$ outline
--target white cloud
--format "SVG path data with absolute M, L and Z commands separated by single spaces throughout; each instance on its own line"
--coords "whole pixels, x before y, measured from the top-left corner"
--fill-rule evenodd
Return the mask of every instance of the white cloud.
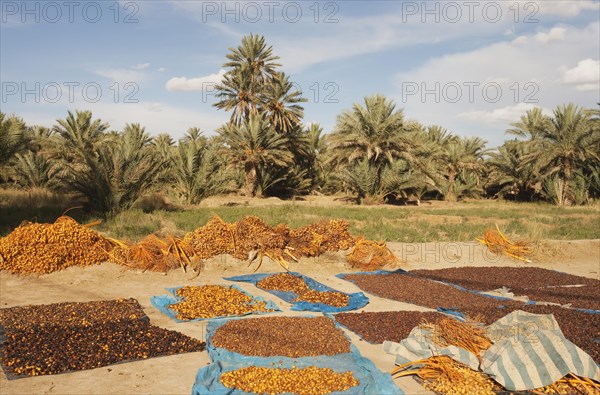
M 527 111 L 537 106 L 533 104 L 525 103 L 518 103 L 518 104 L 490 110 L 467 111 L 457 114 L 458 118 L 474 121 L 480 123 L 503 124 L 505 125 L 516 121 Z M 547 109 L 543 109 L 543 112 L 549 115 L 553 113 Z
M 397 74 L 398 90 L 394 98 L 399 105 L 405 108 L 405 114 L 427 124 L 439 124 L 460 135 L 478 135 L 490 141 L 491 145 L 500 145 L 504 138 L 503 131 L 532 106 L 550 108 L 569 102 L 588 107 L 597 101 L 597 95 L 590 84 L 597 88 L 599 63 L 586 57 L 598 51 L 597 37 L 600 33 L 600 24 L 596 22 L 579 28 L 570 27 L 562 40 L 550 41 L 542 46 L 536 39 L 536 33 L 524 35 L 518 40 L 499 42 L 467 52 L 450 54 L 433 58 L 415 69 Z M 454 100 L 457 84 L 461 91 L 458 100 Z M 417 88 L 416 94 L 408 95 L 406 89 L 408 85 L 413 91 Z M 469 92 L 469 84 L 476 84 L 473 91 Z M 565 65 L 578 65 L 568 69 Z M 426 90 L 432 90 L 431 94 L 424 94 Z
M 519 45 L 523 45 L 527 43 L 528 42 L 528 38 L 525 36 L 519 36 L 513 40 L 512 43 L 512 44 Z
M 220 83 L 225 73 L 225 69 L 220 69 L 218 73 L 211 74 L 207 76 L 187 79 L 186 77 L 174 77 L 167 81 L 166 88 L 169 91 L 202 91 L 210 88 L 212 90 L 216 84 Z
M 507 11 L 513 2 L 496 2 L 501 19 L 492 23 L 482 12 L 481 5 L 477 6 L 472 17 L 470 7 L 457 3 L 461 17 L 457 20 L 452 17 L 454 11 L 445 12 L 444 2 L 437 2 L 438 15 L 425 15 L 425 10 L 432 8 L 423 2 L 413 2 L 419 10 L 414 14 L 406 12 L 402 2 L 390 2 L 389 10 L 374 12 L 363 2 L 358 2 L 366 10 L 357 16 L 344 13 L 346 7 L 340 5 L 334 16 L 338 21 L 334 23 L 315 23 L 314 7 L 308 2 L 299 2 L 303 15 L 297 23 L 289 23 L 282 15 L 282 6 L 275 13 L 276 24 L 269 23 L 268 10 L 263 8 L 263 17 L 258 23 L 245 23 L 243 18 L 237 23 L 221 23 L 224 2 L 216 4 L 217 14 L 206 15 L 205 3 L 173 1 L 171 3 L 175 9 L 201 24 L 218 32 L 220 37 L 229 37 L 237 44 L 242 36 L 250 31 L 260 31 L 269 41 L 287 71 L 294 73 L 315 65 L 347 59 L 357 56 L 378 53 L 396 48 L 402 48 L 446 42 L 462 38 L 468 40 L 474 37 L 495 37 L 504 33 L 514 35 L 514 17 Z M 285 29 L 276 29 L 281 24 L 287 25 Z M 329 14 L 325 12 L 319 17 L 324 18 Z
M 173 106 L 163 102 L 116 103 L 108 101 L 94 103 L 76 103 L 65 106 L 59 105 L 35 106 L 19 113 L 29 124 L 50 127 L 56 124 L 56 119 L 65 117 L 68 110 L 74 111 L 76 109 L 92 111 L 93 117 L 109 123 L 111 130 L 122 130 L 127 123 L 140 123 L 152 135 L 167 132 L 175 139 L 181 138 L 190 126 L 199 126 L 203 131 L 207 131 L 209 135 L 227 121 L 227 114 L 223 112 L 210 111 L 204 112 L 194 108 L 188 108 L 177 106 Z
M 162 67 L 161 67 L 156 71 L 161 72 L 163 72 L 167 70 L 166 68 Z
M 147 78 L 143 71 L 139 70 L 122 68 L 112 68 L 108 69 L 96 70 L 95 73 L 101 76 L 120 83 L 135 82 L 141 81 Z
M 150 63 L 143 63 L 131 67 L 132 69 L 137 70 L 142 70 L 147 69 L 150 65 Z
M 587 58 L 578 62 L 576 66 L 570 69 L 563 70 L 563 77 L 562 81 L 567 84 L 576 85 L 576 89 L 582 91 L 597 91 L 600 87 L 600 61 Z
M 215 111 L 202 111 L 197 109 L 171 105 L 165 102 L 148 102 L 140 101 L 140 103 L 97 103 L 88 107 L 93 112 L 95 117 L 98 117 L 109 123 L 114 128 L 118 130 L 122 129 L 126 123 L 139 122 L 144 126 L 148 132 L 154 135 L 164 132 L 168 132 L 175 139 L 182 137 L 186 130 L 193 125 L 211 133 L 226 121 L 227 113 Z
M 570 0 L 542 0 L 537 2 L 525 1 L 521 1 L 521 12 L 534 18 L 537 13 L 541 14 L 554 15 L 566 17 L 574 17 L 585 11 L 598 11 L 600 6 L 597 1 L 581 0 L 576 1 Z
M 145 103 L 145 107 L 148 111 L 157 112 L 162 112 L 163 110 L 163 106 L 161 103 L 157 103 L 156 102 L 152 103 Z
M 550 31 L 546 33 L 542 32 L 535 34 L 535 38 L 537 41 L 545 44 L 554 41 L 561 41 L 565 39 L 565 34 L 567 29 L 563 27 L 554 27 Z
M 109 68 L 97 70 L 96 69 L 95 73 L 101 76 L 120 83 L 134 82 L 138 82 L 147 79 L 148 75 L 146 69 L 148 69 L 151 63 L 142 63 L 126 68 Z

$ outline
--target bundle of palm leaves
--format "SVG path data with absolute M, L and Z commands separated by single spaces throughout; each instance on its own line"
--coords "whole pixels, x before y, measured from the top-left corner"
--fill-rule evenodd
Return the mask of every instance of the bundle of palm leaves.
M 199 272 L 202 268 L 202 260 L 195 253 L 192 247 L 182 239 L 171 236 L 162 239 L 153 234 L 151 234 L 136 244 L 130 245 L 115 239 L 109 239 L 115 244 L 115 248 L 110 252 L 110 257 L 117 263 L 130 267 L 139 269 L 165 273 L 172 269 L 180 268 L 186 273 L 187 267 L 191 268 L 195 272 Z
M 600 383 L 589 378 L 578 376 L 572 373 L 570 373 L 550 385 L 530 391 L 533 393 L 541 395 L 550 394 L 562 395 L 577 394 L 600 394 Z
M 478 394 L 487 395 L 494 395 L 495 382 L 486 375 L 480 372 L 472 370 L 467 366 L 447 356 L 434 356 L 427 359 L 414 361 L 403 365 L 398 366 L 393 370 L 391 374 L 396 377 L 416 375 L 423 380 L 423 385 L 429 390 L 448 395 Z
M 359 238 L 350 252 L 346 256 L 347 262 L 353 267 L 358 267 L 364 270 L 375 268 L 379 268 L 386 265 L 398 262 L 398 258 L 393 253 L 386 245 L 385 241 L 378 242 L 367 240 L 363 238 Z
M 531 263 L 531 260 L 527 258 L 531 254 L 532 250 L 530 243 L 523 241 L 519 241 L 514 243 L 509 241 L 501 232 L 496 224 L 496 229 L 490 229 L 486 230 L 484 236 L 481 238 L 477 238 L 477 241 L 487 246 L 489 250 L 495 254 L 500 255 L 504 254 L 518 260 Z
M 481 352 L 486 350 L 493 344 L 486 334 L 484 325 L 480 322 L 473 321 L 461 322 L 453 318 L 443 318 L 436 323 L 424 322 L 418 326 L 431 332 L 431 340 L 436 344 L 442 347 L 446 347 L 452 345 L 463 348 L 477 356 L 480 356 Z

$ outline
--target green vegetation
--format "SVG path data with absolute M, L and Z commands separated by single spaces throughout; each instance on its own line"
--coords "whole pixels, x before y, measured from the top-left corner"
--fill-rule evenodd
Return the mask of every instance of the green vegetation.
M 529 111 L 506 132 L 514 136 L 495 151 L 489 149 L 481 138 L 456 136 L 440 126 L 411 121 L 393 101 L 381 95 L 371 95 L 339 115 L 334 129 L 325 133 L 318 124 L 304 125 L 302 103 L 306 101 L 280 68 L 279 59 L 262 36 L 248 35 L 227 54 L 223 79 L 216 89 L 216 108 L 230 112 L 229 120 L 210 138 L 193 126 L 178 142 L 165 133 L 151 137 L 139 123 L 127 124 L 122 131 L 115 131 L 88 111 L 70 112 L 51 129 L 27 125 L 17 116 L 0 113 L 0 189 L 21 189 L 30 195 L 25 201 L 32 200 L 40 193 L 68 194 L 67 204 L 84 206 L 87 217 L 100 216 L 110 221 L 136 214 L 131 208 L 159 193 L 175 205 L 194 205 L 213 195 L 238 192 L 249 196 L 290 198 L 311 194 L 344 194 L 359 204 L 395 204 L 439 200 L 454 202 L 472 198 L 490 198 L 520 202 L 550 202 L 560 207 L 588 205 L 594 208 L 600 196 L 600 110 L 581 108 L 571 104 L 559 105 L 550 116 L 537 107 Z M 415 208 L 374 207 L 368 212 L 377 214 L 373 220 L 352 222 L 355 229 L 374 238 L 422 240 L 434 237 L 468 239 L 485 225 L 470 223 L 471 213 L 456 214 L 465 221 L 442 223 L 434 230 L 420 224 L 408 226 L 405 236 L 394 236 L 396 226 L 406 226 L 397 216 L 422 212 Z M 10 205 L 10 197 L 0 196 L 7 201 L 0 201 L 3 231 L 23 219 L 52 219 L 69 206 Z M 530 226 L 549 225 L 548 237 L 589 237 L 586 223 L 580 224 L 562 212 L 557 214 L 563 225 L 541 218 Z M 187 216 L 201 222 L 210 214 L 201 209 L 182 213 L 170 212 L 146 226 L 150 229 L 160 226 L 162 220 L 174 222 L 181 230 L 190 228 L 178 215 Z M 522 215 L 506 214 L 505 223 L 511 230 L 526 230 L 525 220 L 538 215 L 507 205 Z M 351 208 L 335 208 L 330 215 L 318 208 L 313 215 L 342 217 L 355 215 Z M 268 220 L 277 220 L 279 207 L 270 214 L 264 210 Z M 231 208 L 223 210 L 223 216 L 233 215 L 242 209 Z M 303 215 L 290 216 L 290 221 L 302 221 Z M 479 217 L 487 218 L 484 207 Z
M 525 203 L 483 200 L 469 200 L 464 202 L 425 204 L 421 206 L 392 206 L 388 205 L 368 206 L 345 205 L 327 206 L 311 205 L 306 202 L 285 203 L 259 207 L 237 206 L 194 207 L 183 210 L 168 211 L 162 210 L 145 213 L 139 208 L 127 210 L 104 222 L 95 228 L 112 236 L 136 241 L 151 233 L 182 234 L 203 225 L 215 214 L 227 221 L 236 221 L 248 215 L 257 215 L 271 225 L 286 223 L 291 227 L 297 227 L 323 219 L 344 219 L 349 222 L 352 235 L 364 235 L 368 239 L 407 242 L 460 241 L 472 241 L 483 234 L 484 230 L 498 224 L 507 235 L 532 239 L 597 239 L 600 226 L 600 207 L 598 203 L 575 207 L 561 207 L 546 203 Z M 52 222 L 74 203 L 66 203 L 67 197 L 40 191 L 33 193 L 0 191 L 0 215 L 3 219 L 0 223 L 0 236 L 7 234 L 23 220 L 43 222 Z M 98 219 L 78 208 L 67 213 L 80 221 L 87 222 Z

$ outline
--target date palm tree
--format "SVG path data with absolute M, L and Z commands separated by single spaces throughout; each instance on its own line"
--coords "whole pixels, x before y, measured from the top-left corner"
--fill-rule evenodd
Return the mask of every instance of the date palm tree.
M 438 186 L 446 201 L 455 201 L 461 196 L 475 195 L 481 190 L 479 178 L 478 176 L 484 165 L 483 158 L 487 151 L 485 148 L 485 141 L 478 137 L 462 138 L 456 137 L 447 140 L 437 158 L 439 172 L 442 177 L 437 177 L 436 183 Z
M 151 138 L 139 124 L 127 124 L 122 133 L 110 134 L 103 131 L 109 127 L 99 120 L 92 120 L 91 113 L 83 112 L 74 116 L 70 113 L 66 120 L 59 120 L 56 129 L 65 150 L 73 152 L 61 161 L 63 168 L 59 176 L 61 183 L 66 189 L 86 198 L 90 208 L 100 213 L 106 218 L 111 218 L 120 212 L 129 208 L 142 196 L 157 186 L 156 181 L 165 163 L 155 152 L 151 145 Z
M 229 122 L 239 125 L 244 121 L 248 121 L 251 114 L 256 113 L 260 104 L 261 95 L 269 81 L 276 75 L 276 68 L 281 65 L 276 62 L 279 58 L 273 54 L 272 46 L 267 47 L 266 41 L 263 36 L 251 34 L 243 37 L 241 45 L 236 48 L 230 48 L 230 52 L 226 56 L 229 61 L 222 65 L 229 70 L 225 74 L 221 83 L 216 86 L 218 102 L 214 104 L 215 107 L 228 111 L 233 110 Z
M 57 120 L 57 125 L 54 126 L 53 131 L 62 138 L 63 147 L 69 151 L 74 150 L 80 153 L 88 151 L 93 151 L 98 145 L 103 143 L 106 139 L 110 138 L 109 134 L 105 133 L 109 127 L 108 123 L 103 123 L 100 119 L 93 120 L 91 111 L 77 111 L 74 115 L 70 110 L 66 118 Z M 64 152 L 68 155 L 70 152 Z
M 532 164 L 536 173 L 542 178 L 554 178 L 553 187 L 558 205 L 570 205 L 574 203 L 574 185 L 575 177 L 584 167 L 587 162 L 600 160 L 600 132 L 597 126 L 597 120 L 592 112 L 570 103 L 556 108 L 552 117 L 545 117 L 539 123 L 532 126 L 527 124 L 519 130 L 532 136 L 530 140 L 533 145 L 532 151 L 523 158 L 523 166 Z M 523 135 L 513 130 L 508 130 L 512 134 Z
M 18 183 L 22 186 L 30 188 L 41 188 L 56 187 L 54 180 L 59 169 L 56 165 L 56 163 L 41 152 L 26 151 L 28 152 L 16 155 L 14 163 L 14 175 Z
M 300 103 L 305 101 L 300 92 L 283 72 L 278 71 L 279 64 L 271 46 L 267 46 L 266 39 L 262 36 L 251 34 L 242 38 L 241 45 L 236 48 L 231 48 L 223 67 L 227 70 L 220 84 L 216 86 L 218 102 L 214 104 L 217 108 L 231 111 L 229 125 L 223 126 L 221 135 L 226 137 L 235 146 L 243 141 L 249 145 L 257 143 L 279 144 L 285 140 L 285 147 L 278 146 L 276 151 L 281 152 L 287 149 L 284 160 L 282 155 L 274 154 L 272 163 L 262 159 L 258 160 L 257 153 L 250 149 L 247 159 L 239 163 L 244 163 L 245 192 L 253 196 L 273 193 L 282 196 L 310 190 L 309 170 L 304 167 L 308 145 L 301 121 L 303 116 L 303 108 Z M 247 131 L 257 127 L 260 118 L 263 125 L 260 134 Z M 231 137 L 236 131 L 244 134 L 235 138 Z M 272 133 L 280 134 L 286 138 L 277 139 Z
M 542 109 L 537 107 L 529 110 L 522 116 L 521 116 L 519 121 L 511 124 L 511 128 L 507 130 L 507 133 L 520 137 L 523 137 L 530 141 L 536 141 L 541 138 L 542 133 L 550 126 L 550 118 L 544 114 Z
M 381 185 L 383 171 L 391 166 L 394 160 L 401 158 L 412 163 L 416 159 L 413 153 L 416 144 L 415 137 L 420 127 L 417 123 L 405 120 L 403 110 L 396 110 L 395 104 L 381 95 L 374 95 L 364 98 L 364 106 L 358 103 L 354 104 L 352 110 L 343 112 L 337 119 L 335 128 L 329 139 L 330 163 L 339 168 L 352 168 L 355 164 L 360 163 L 359 174 L 370 175 L 364 179 L 375 177 L 372 190 L 376 189 Z M 363 168 L 368 165 L 373 168 L 373 171 L 367 171 Z
M 194 143 L 198 145 L 202 145 L 203 146 L 207 144 L 208 140 L 203 134 L 200 128 L 196 127 L 190 127 L 186 132 L 180 142 L 187 143 Z
M 180 140 L 172 159 L 171 174 L 175 190 L 183 199 L 188 204 L 196 204 L 205 198 L 225 191 L 229 180 L 229 176 L 225 169 L 225 164 L 218 151 L 218 147 L 214 144 L 208 145 L 205 137 L 195 133 L 190 133 L 194 136 L 186 136 Z
M 261 172 L 270 167 L 285 167 L 292 163 L 294 159 L 293 155 L 288 148 L 288 138 L 282 134 L 276 133 L 271 124 L 262 115 L 252 114 L 248 121 L 239 126 L 234 124 L 226 124 L 217 130 L 225 146 L 224 152 L 234 164 L 239 163 L 243 165 L 245 177 L 245 192 L 250 196 L 256 196 L 257 192 L 258 178 Z
M 274 55 L 272 46 L 267 46 L 265 37 L 253 34 L 242 37 L 241 45 L 236 48 L 230 48 L 230 53 L 225 56 L 230 60 L 224 64 L 224 68 L 239 69 L 249 77 L 252 84 L 260 84 L 275 74 L 276 68 L 282 65 L 276 62 L 280 58 Z
M 323 133 L 323 128 L 317 123 L 311 123 L 306 130 L 307 152 L 303 157 L 306 162 L 305 168 L 308 170 L 308 177 L 311 182 L 310 190 L 314 190 L 318 189 L 324 185 L 327 177 L 326 173 L 325 158 L 327 154 L 327 146 L 326 137 Z
M 540 180 L 536 176 L 531 163 L 524 164 L 523 161 L 526 156 L 530 154 L 532 146 L 523 141 L 513 140 L 509 140 L 499 147 L 498 151 L 490 154 L 490 158 L 486 161 L 486 165 L 489 169 L 489 178 L 488 182 L 490 189 L 494 190 L 494 195 L 498 196 L 507 197 L 520 201 L 531 201 L 541 189 L 541 185 Z
M 289 133 L 295 128 L 299 128 L 303 117 L 303 107 L 297 103 L 307 102 L 300 91 L 296 90 L 286 74 L 282 72 L 280 73 L 275 73 L 268 83 L 264 87 L 264 91 L 259 106 L 259 110 L 264 113 L 277 132 L 282 133 Z
M 27 129 L 23 120 L 15 116 L 8 116 L 4 113 L 0 111 L 0 165 L 7 162 L 18 152 L 26 147 L 29 141 L 27 134 Z

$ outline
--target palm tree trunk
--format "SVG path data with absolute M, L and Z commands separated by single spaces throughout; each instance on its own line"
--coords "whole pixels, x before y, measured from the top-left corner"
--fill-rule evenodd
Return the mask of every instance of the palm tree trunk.
M 245 162 L 245 195 L 253 197 L 256 195 L 257 173 L 256 165 L 251 162 Z
M 563 161 L 563 176 L 561 180 L 563 184 L 562 193 L 562 197 L 560 205 L 573 205 L 573 194 L 571 190 L 571 181 L 573 177 L 572 172 L 573 165 L 571 161 L 567 158 L 563 158 L 562 163 Z
M 447 193 L 444 197 L 444 201 L 456 202 L 455 187 L 456 171 L 452 170 L 449 171 L 448 180 L 449 184 Z

